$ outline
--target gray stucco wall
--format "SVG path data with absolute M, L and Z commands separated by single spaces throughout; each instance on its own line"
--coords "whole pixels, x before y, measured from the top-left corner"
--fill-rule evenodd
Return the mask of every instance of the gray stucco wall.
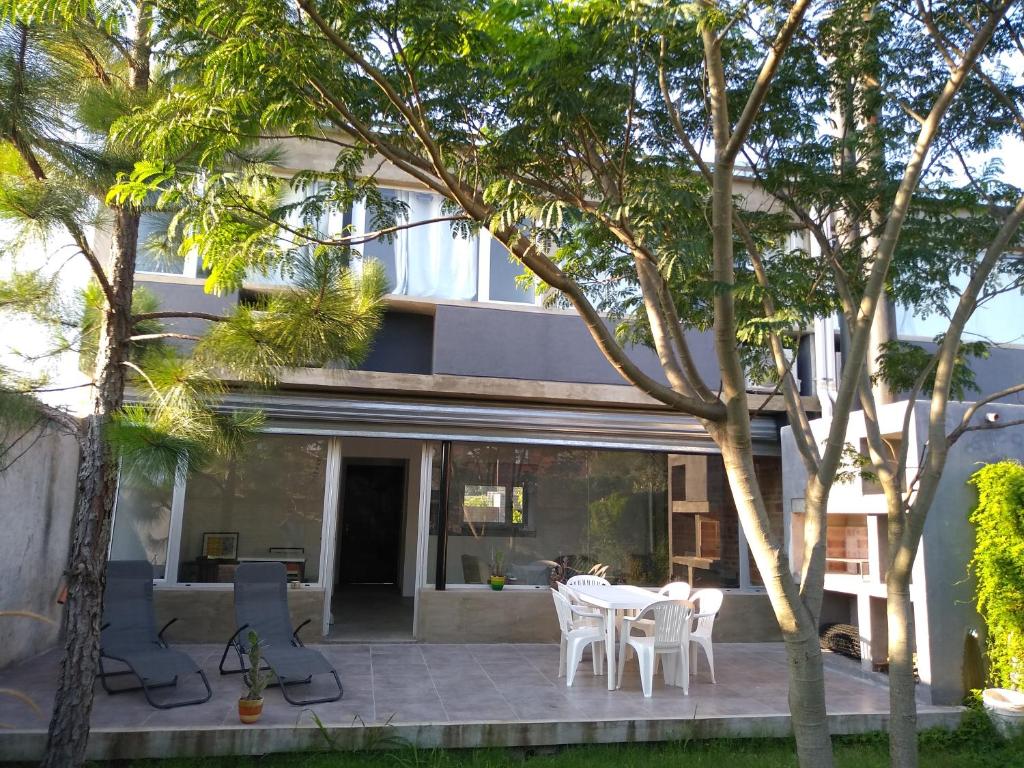
M 58 643 L 64 608 L 56 602 L 68 553 L 70 526 L 76 495 L 78 456 L 78 444 L 74 438 L 48 430 L 41 435 L 37 432 L 26 436 L 14 450 L 22 450 L 32 444 L 31 448 L 12 466 L 0 473 L 0 610 L 29 611 L 44 617 L 50 621 L 21 617 L 0 617 L 0 668 L 39 653 Z
M 432 373 L 434 327 L 433 317 L 426 315 L 388 311 L 374 340 L 371 352 L 362 365 L 357 367 L 362 370 L 397 373 L 426 374 Z
M 956 704 L 965 694 L 965 666 L 970 667 L 965 644 L 969 632 L 976 629 L 984 637 L 984 624 L 974 607 L 974 579 L 968 576 L 967 565 L 972 555 L 975 541 L 973 526 L 968 522 L 968 516 L 977 502 L 976 490 L 967 481 L 981 465 L 1007 459 L 1024 460 L 1024 425 L 1006 428 L 968 432 L 951 449 L 935 501 L 926 522 L 922 546 L 925 563 L 928 620 L 932 662 L 932 701 L 937 704 Z M 992 405 L 981 408 L 981 412 L 998 414 L 1002 423 L 1024 418 L 1024 405 Z M 952 403 L 949 408 L 947 432 L 958 425 L 968 404 Z M 927 408 L 919 405 L 916 415 L 918 433 L 923 435 L 927 424 Z M 984 423 L 982 418 L 976 417 L 973 424 Z
M 233 310 L 238 304 L 238 293 L 234 292 L 220 296 L 206 293 L 201 283 L 185 284 L 162 282 L 146 279 L 146 275 L 140 273 L 137 277 L 138 284 L 153 294 L 159 300 L 159 311 L 204 312 L 214 314 L 224 314 Z M 194 335 L 201 335 L 210 329 L 210 322 L 198 319 L 180 318 L 161 320 L 166 331 Z
M 435 319 L 434 372 L 441 374 L 604 384 L 623 384 L 623 380 L 602 355 L 581 319 L 577 315 L 518 311 L 479 307 L 439 305 Z M 720 378 L 710 334 L 688 333 L 694 359 L 709 385 L 716 388 Z M 660 381 L 666 381 L 654 351 L 644 347 L 631 347 L 629 356 L 647 373 Z
M 1017 347 L 1009 348 L 992 347 L 988 358 L 983 360 L 971 358 L 969 362 L 975 376 L 979 391 L 966 393 L 968 397 L 975 397 L 997 392 L 1024 381 L 1024 348 Z M 935 352 L 938 346 L 933 343 L 913 340 L 913 343 L 925 349 L 931 354 Z M 1017 393 L 1004 399 L 1006 403 L 1024 403 L 1024 393 Z

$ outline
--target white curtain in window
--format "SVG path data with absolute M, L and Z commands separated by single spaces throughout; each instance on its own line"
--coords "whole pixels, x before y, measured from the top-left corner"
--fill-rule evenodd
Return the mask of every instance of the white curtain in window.
M 395 244 L 396 262 L 396 283 L 393 293 L 412 296 L 472 300 L 477 296 L 477 237 L 463 238 L 453 234 L 450 222 L 438 222 L 402 230 L 398 233 Z M 408 222 L 414 222 L 442 217 L 442 197 L 429 193 L 403 191 L 397 195 L 409 207 Z

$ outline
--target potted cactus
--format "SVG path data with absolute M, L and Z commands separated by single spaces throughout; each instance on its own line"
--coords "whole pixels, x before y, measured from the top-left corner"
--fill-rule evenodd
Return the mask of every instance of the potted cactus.
M 250 724 L 258 721 L 262 713 L 263 703 L 262 693 L 269 681 L 269 676 L 265 671 L 260 669 L 262 660 L 262 642 L 255 631 L 250 631 L 247 636 L 249 647 L 247 654 L 250 668 L 244 676 L 248 691 L 239 700 L 238 704 L 239 718 L 242 723 Z
M 496 591 L 502 590 L 506 581 L 504 565 L 504 553 L 500 550 L 496 550 L 492 552 L 491 565 L 491 573 L 489 581 L 491 588 Z

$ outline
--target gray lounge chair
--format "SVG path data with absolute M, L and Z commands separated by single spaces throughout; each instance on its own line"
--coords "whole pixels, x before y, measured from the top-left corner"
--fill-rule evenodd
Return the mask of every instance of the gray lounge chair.
M 108 695 L 141 690 L 152 707 L 167 709 L 207 702 L 212 694 L 206 675 L 187 654 L 171 649 L 163 639 L 163 632 L 177 620 L 173 618 L 157 633 L 153 603 L 153 567 L 148 561 L 112 561 L 108 563 L 101 635 L 99 678 Z M 166 701 L 155 699 L 152 694 L 154 689 L 173 687 L 190 674 L 198 674 L 206 690 L 204 697 Z M 108 679 L 133 674 L 141 684 L 125 688 L 110 688 Z M 128 666 L 127 670 L 108 672 L 103 660 L 119 662 Z
M 307 620 L 292 631 L 287 602 L 287 579 L 285 566 L 280 562 L 266 563 L 242 563 L 235 572 L 234 601 L 237 630 L 227 643 L 220 664 L 220 674 L 248 674 L 247 659 L 249 648 L 248 633 L 254 630 L 262 647 L 262 658 L 277 680 L 271 685 L 279 685 L 286 700 L 293 705 L 306 705 L 335 701 L 343 696 L 343 687 L 337 672 L 320 652 L 305 647 L 297 634 L 311 620 Z M 332 674 L 338 693 L 327 696 L 302 699 L 293 698 L 289 690 L 295 686 L 310 683 L 315 675 Z M 240 669 L 225 669 L 225 662 L 232 647 L 237 652 Z

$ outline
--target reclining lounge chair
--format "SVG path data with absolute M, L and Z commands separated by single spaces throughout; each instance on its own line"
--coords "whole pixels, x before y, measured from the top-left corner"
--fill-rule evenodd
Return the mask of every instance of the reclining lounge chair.
M 262 658 L 276 679 L 271 685 L 279 685 L 286 700 L 293 705 L 307 705 L 340 700 L 343 694 L 343 687 L 337 672 L 320 652 L 304 647 L 297 634 L 310 620 L 305 621 L 292 632 L 287 602 L 287 580 L 285 566 L 280 562 L 263 563 L 244 563 L 238 566 L 235 576 L 234 599 L 237 630 L 226 645 L 220 664 L 220 674 L 248 674 L 247 655 L 249 648 L 248 632 L 254 631 L 262 648 Z M 332 674 L 338 691 L 327 696 L 296 699 L 289 693 L 293 686 L 312 683 L 314 676 Z M 224 665 L 231 647 L 235 649 L 239 659 L 239 669 L 225 669 Z
M 211 698 L 212 692 L 205 674 L 187 654 L 169 648 L 162 635 L 177 619 L 172 619 L 157 633 L 153 603 L 153 567 L 147 560 L 137 561 L 112 561 L 108 563 L 101 641 L 99 678 L 108 695 L 141 690 L 152 707 L 166 709 L 203 703 Z M 152 690 L 175 686 L 190 674 L 198 674 L 206 690 L 204 697 L 164 701 L 162 695 L 154 698 Z M 124 688 L 110 688 L 108 679 L 133 674 L 141 685 Z M 127 666 L 127 670 L 108 672 L 104 665 L 104 660 L 119 662 Z

